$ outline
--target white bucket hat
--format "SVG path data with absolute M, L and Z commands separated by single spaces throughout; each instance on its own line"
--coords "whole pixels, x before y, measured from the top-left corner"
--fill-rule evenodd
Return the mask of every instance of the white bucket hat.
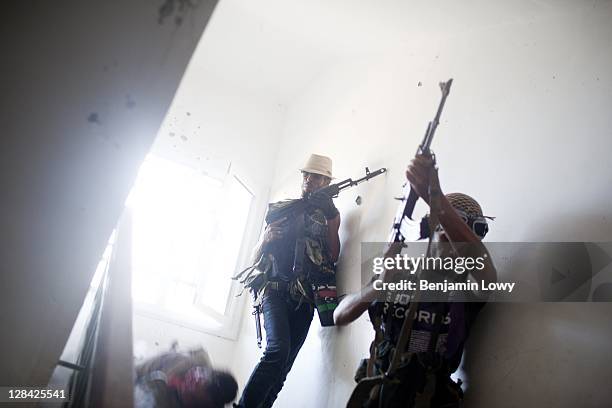
M 333 179 L 332 172 L 332 161 L 329 157 L 316 154 L 311 154 L 304 167 L 300 169 L 300 171 L 322 175 Z

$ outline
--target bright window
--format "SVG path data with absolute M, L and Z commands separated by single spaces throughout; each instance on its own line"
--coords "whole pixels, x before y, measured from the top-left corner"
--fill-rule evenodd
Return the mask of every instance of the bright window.
M 229 308 L 232 283 L 231 277 L 236 272 L 244 234 L 253 196 L 235 175 L 228 175 L 225 181 L 215 180 L 192 168 L 150 155 L 143 164 L 127 204 L 132 208 L 133 225 L 132 235 L 133 298 L 137 308 L 169 320 L 211 328 L 220 328 Z

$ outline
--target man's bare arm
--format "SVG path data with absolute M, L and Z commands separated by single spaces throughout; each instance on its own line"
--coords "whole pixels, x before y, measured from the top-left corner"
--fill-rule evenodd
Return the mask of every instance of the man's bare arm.
M 347 325 L 354 321 L 362 315 L 376 298 L 376 292 L 370 284 L 363 286 L 360 292 L 349 294 L 341 300 L 334 312 L 334 323 L 339 326 Z
M 367 283 L 359 292 L 348 295 L 341 300 L 334 312 L 334 320 L 335 324 L 340 326 L 347 325 L 361 316 L 368 308 L 373 301 L 376 300 L 377 292 L 371 283 Z M 401 252 L 403 244 L 398 242 L 390 245 L 385 253 L 384 257 L 393 257 Z M 394 270 L 386 270 L 378 278 L 384 282 L 391 280 Z
M 341 220 L 340 219 L 340 213 L 333 218 L 327 221 L 328 222 L 327 241 L 331 259 L 332 262 L 337 262 L 339 256 L 340 250 L 339 229 Z

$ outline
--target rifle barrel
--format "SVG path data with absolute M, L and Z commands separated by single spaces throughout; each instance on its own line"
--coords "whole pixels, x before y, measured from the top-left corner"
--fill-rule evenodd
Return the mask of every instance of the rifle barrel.
M 439 124 L 439 120 L 441 116 L 448 94 L 449 94 L 453 79 L 452 78 L 447 81 L 440 83 L 440 87 L 442 92 L 442 97 L 440 102 L 435 116 L 432 122 L 430 122 L 430 128 L 428 133 L 430 134 L 429 141 L 427 148 L 429 149 L 429 144 L 430 146 L 434 134 Z
M 417 154 L 428 154 L 430 150 L 430 146 L 432 142 L 443 109 L 452 84 L 453 79 L 449 79 L 448 81 L 440 83 L 440 88 L 442 92 L 442 97 L 438 106 L 434 119 L 428 123 L 426 132 L 422 142 L 417 151 Z M 403 208 L 399 208 L 395 218 L 392 230 L 392 241 L 404 241 L 404 238 L 401 232 L 401 226 L 405 218 L 412 219 L 412 215 L 415 205 L 418 200 L 418 196 L 414 190 L 410 187 L 408 196 L 405 193 L 402 201 Z
M 356 180 L 348 179 L 340 183 L 338 183 L 339 191 L 343 191 L 345 189 L 350 187 L 355 186 L 363 182 L 371 179 L 385 173 L 387 169 L 383 167 L 375 171 L 371 172 L 366 167 L 366 175 L 363 177 Z M 343 183 L 347 183 L 343 185 Z
M 308 197 L 300 199 L 297 199 L 281 209 L 269 210 L 265 218 L 266 223 L 269 224 L 278 220 L 298 213 L 305 210 L 308 205 Z M 371 173 L 366 166 L 366 175 L 358 180 L 353 180 L 350 178 L 328 186 L 316 191 L 315 193 L 322 191 L 327 191 L 331 196 L 336 197 L 338 193 L 348 188 L 369 180 L 386 172 L 386 168 L 381 168 Z

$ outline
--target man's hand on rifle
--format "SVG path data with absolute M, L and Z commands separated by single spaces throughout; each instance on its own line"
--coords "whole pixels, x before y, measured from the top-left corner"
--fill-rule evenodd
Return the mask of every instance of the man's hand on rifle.
M 412 187 L 415 191 L 423 200 L 429 204 L 429 188 L 440 190 L 438 175 L 433 158 L 428 155 L 417 155 L 410 163 L 406 171 L 406 176 Z
M 338 211 L 334 204 L 332 199 L 332 195 L 327 192 L 323 191 L 318 191 L 311 194 L 308 200 L 310 204 L 317 208 L 321 209 L 325 216 L 328 220 L 334 218 L 338 215 Z
M 263 243 L 265 245 L 277 240 L 282 239 L 286 232 L 286 228 L 280 225 L 287 219 L 285 217 L 278 220 L 267 225 L 264 232 Z

